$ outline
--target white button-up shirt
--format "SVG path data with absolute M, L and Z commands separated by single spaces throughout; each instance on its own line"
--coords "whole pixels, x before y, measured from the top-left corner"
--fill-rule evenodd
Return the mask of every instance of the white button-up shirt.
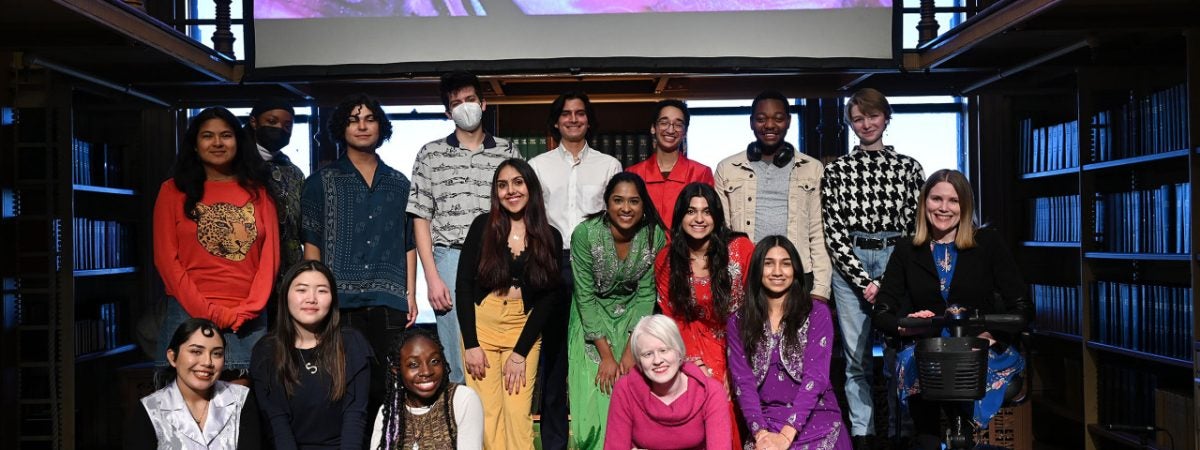
M 580 152 L 578 159 L 561 145 L 555 149 L 537 156 L 529 161 L 541 184 L 545 201 L 548 219 L 553 227 L 557 229 L 563 237 L 564 249 L 570 249 L 570 237 L 575 227 L 584 220 L 585 216 L 604 209 L 603 193 L 610 178 L 622 170 L 621 164 L 613 157 L 597 151 L 586 145 Z

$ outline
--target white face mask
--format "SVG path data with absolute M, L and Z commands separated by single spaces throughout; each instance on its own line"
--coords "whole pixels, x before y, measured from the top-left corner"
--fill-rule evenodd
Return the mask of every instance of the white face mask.
M 467 131 L 474 131 L 480 126 L 483 112 L 482 104 L 473 102 L 465 102 L 458 105 L 451 110 L 451 115 L 457 127 Z

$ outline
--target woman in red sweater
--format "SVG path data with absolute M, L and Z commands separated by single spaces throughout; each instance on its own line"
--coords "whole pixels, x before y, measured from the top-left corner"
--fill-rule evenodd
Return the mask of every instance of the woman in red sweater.
M 712 378 L 691 362 L 686 361 L 683 341 L 675 321 L 663 315 L 651 315 L 641 319 L 632 331 L 630 345 L 639 370 L 631 371 L 622 377 L 615 385 L 610 405 L 604 446 L 605 450 L 627 450 L 633 448 L 664 449 L 716 449 L 727 450 L 732 448 L 731 422 L 727 392 L 721 382 Z
M 266 333 L 266 317 L 262 314 L 277 272 L 279 249 L 277 212 L 268 188 L 263 162 L 248 136 L 241 132 L 237 118 L 225 108 L 213 107 L 204 110 L 191 120 L 173 170 L 173 177 L 162 184 L 154 208 L 154 263 L 163 280 L 167 296 L 166 315 L 160 336 L 160 346 L 166 343 L 172 330 L 189 317 L 205 318 L 215 323 L 224 334 L 226 343 L 225 370 L 241 371 L 235 378 L 245 378 L 253 346 Z

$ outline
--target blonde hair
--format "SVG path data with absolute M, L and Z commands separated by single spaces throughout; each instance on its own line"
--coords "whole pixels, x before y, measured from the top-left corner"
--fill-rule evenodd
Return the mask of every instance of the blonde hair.
M 886 120 L 891 120 L 893 113 L 893 109 L 884 94 L 877 90 L 872 88 L 863 88 L 854 92 L 847 101 L 844 111 L 844 119 L 847 124 L 852 123 L 851 114 L 851 110 L 853 106 L 858 106 L 859 110 L 864 113 L 873 112 L 879 112 L 883 114 Z
M 635 357 L 641 353 L 639 339 L 643 334 L 653 337 L 664 343 L 667 347 L 677 351 L 681 358 L 687 353 L 679 329 L 674 320 L 662 314 L 654 314 L 641 318 L 633 329 L 630 338 L 630 349 Z
M 974 220 L 974 202 L 972 190 L 968 180 L 963 173 L 952 169 L 941 169 L 929 176 L 921 189 L 918 204 L 916 223 L 916 231 L 913 238 L 913 246 L 927 245 L 932 239 L 929 222 L 928 224 L 926 201 L 933 187 L 942 182 L 947 182 L 953 187 L 959 199 L 960 219 L 954 243 L 959 250 L 973 248 L 976 244 L 974 238 L 976 227 Z

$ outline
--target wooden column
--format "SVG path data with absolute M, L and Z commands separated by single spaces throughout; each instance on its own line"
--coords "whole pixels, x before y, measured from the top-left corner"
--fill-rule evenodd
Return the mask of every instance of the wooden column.
M 215 50 L 230 57 L 234 57 L 233 44 L 235 39 L 231 31 L 231 0 L 214 0 L 216 7 L 216 30 L 213 34 L 212 38 Z
M 917 27 L 919 33 L 918 38 L 918 47 L 936 38 L 939 27 L 935 14 L 935 0 L 920 0 L 920 18 Z

